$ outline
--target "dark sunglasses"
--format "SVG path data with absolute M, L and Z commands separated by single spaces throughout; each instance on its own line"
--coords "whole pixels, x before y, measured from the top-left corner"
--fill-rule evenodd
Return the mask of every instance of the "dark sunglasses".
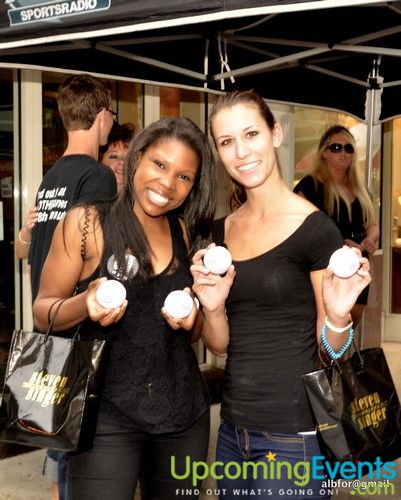
M 349 154 L 353 154 L 354 152 L 354 148 L 352 144 L 348 143 L 344 145 L 339 143 L 332 143 L 326 148 L 331 151 L 329 152 L 336 153 L 340 153 L 344 151 L 345 153 Z

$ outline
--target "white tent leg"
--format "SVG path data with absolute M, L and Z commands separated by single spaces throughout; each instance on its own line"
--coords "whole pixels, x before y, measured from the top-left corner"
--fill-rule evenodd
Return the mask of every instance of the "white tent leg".
M 378 71 L 380 63 L 381 57 L 379 57 L 378 60 L 374 60 L 372 72 L 370 74 L 368 78 L 368 88 L 365 109 L 365 117 L 367 125 L 366 148 L 365 182 L 368 190 L 372 193 L 372 176 L 373 154 L 373 127 L 379 118 L 381 106 L 379 101 L 381 94 L 381 87 L 382 79 L 379 75 Z

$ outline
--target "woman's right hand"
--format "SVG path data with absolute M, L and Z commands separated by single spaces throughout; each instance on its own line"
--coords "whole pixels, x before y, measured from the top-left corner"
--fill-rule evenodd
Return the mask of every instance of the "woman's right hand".
M 91 320 L 95 322 L 99 322 L 100 325 L 104 327 L 108 326 L 119 321 L 125 313 L 129 301 L 124 300 L 123 304 L 116 308 L 110 309 L 102 307 L 96 299 L 96 292 L 100 285 L 108 279 L 104 277 L 95 280 L 90 283 L 86 292 L 87 296 L 86 299 L 86 303 L 88 314 Z
M 235 270 L 232 264 L 227 272 L 222 276 L 210 272 L 203 264 L 203 258 L 207 250 L 216 244 L 213 243 L 205 249 L 200 250 L 193 255 L 192 263 L 190 270 L 192 274 L 194 282 L 192 288 L 202 305 L 205 312 L 214 312 L 221 308 L 225 308 L 225 301 L 228 295 L 235 276 Z

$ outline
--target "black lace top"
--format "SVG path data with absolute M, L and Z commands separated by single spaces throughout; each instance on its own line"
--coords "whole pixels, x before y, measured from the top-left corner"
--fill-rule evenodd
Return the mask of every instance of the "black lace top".
M 181 289 L 192 284 L 183 232 L 178 219 L 172 217 L 169 221 L 173 244 L 173 257 L 170 263 L 162 273 L 146 279 L 137 274 L 132 280 L 124 282 L 127 290 L 128 307 L 124 316 L 118 324 L 105 328 L 88 320 L 82 325 L 81 332 L 88 338 L 105 338 L 111 341 L 111 350 L 102 398 L 104 408 L 111 404 L 120 411 L 123 421 L 128 417 L 139 430 L 152 433 L 180 431 L 188 427 L 209 408 L 208 392 L 187 332 L 183 330 L 174 331 L 167 324 L 161 315 L 160 310 L 168 293 L 176 289 Z M 94 274 L 78 286 L 80 291 L 86 288 L 89 282 L 98 276 Z M 109 256 L 104 255 L 106 262 Z

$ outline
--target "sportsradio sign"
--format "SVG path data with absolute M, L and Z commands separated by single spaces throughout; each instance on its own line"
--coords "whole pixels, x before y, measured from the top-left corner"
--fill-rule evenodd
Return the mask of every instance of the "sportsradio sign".
M 9 5 L 8 15 L 10 20 L 10 26 L 25 24 L 43 21 L 56 20 L 75 15 L 80 15 L 97 11 L 106 10 L 110 8 L 111 0 L 61 0 L 56 1 L 26 0 L 5 0 L 5 3 Z

